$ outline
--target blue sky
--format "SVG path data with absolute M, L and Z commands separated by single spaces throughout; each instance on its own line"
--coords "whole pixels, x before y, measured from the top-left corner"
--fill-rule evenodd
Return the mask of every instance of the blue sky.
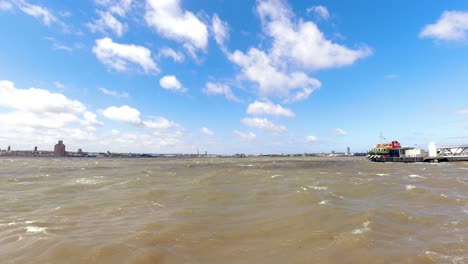
M 270 0 L 245 1 L 125 0 L 62 1 L 0 0 L 0 148 L 5 149 L 9 144 L 14 149 L 50 149 L 59 138 L 64 140 L 68 150 L 169 153 L 181 152 L 188 153 L 204 152 L 225 154 L 240 153 L 291 153 L 344 151 L 349 146 L 352 151 L 365 151 L 378 142 L 381 131 L 387 140 L 398 140 L 405 146 L 426 146 L 431 140 L 439 144 L 467 144 L 468 129 L 468 2 L 460 0 L 448 1 L 374 1 L 366 0 L 344 1 L 292 1 Z

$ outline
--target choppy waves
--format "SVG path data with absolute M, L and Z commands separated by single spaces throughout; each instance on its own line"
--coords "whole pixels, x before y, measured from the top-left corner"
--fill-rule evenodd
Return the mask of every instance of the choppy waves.
M 468 263 L 468 163 L 434 164 L 371 163 L 364 159 L 292 158 L 202 159 L 0 159 L 0 198 L 2 202 L 0 213 L 0 258 L 3 263 L 65 263 L 128 263 Z

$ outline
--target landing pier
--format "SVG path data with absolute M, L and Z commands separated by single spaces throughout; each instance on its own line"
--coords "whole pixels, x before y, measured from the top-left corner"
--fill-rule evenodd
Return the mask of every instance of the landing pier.
M 414 153 L 414 149 L 410 148 L 405 148 L 393 149 L 388 152 L 388 155 L 368 155 L 367 159 L 374 162 L 401 162 L 405 163 L 424 162 L 457 162 L 468 161 L 468 145 L 457 145 L 438 147 L 431 143 L 429 146 L 429 151 L 428 155 L 423 151 L 419 151 L 417 155 L 412 154 L 410 153 Z

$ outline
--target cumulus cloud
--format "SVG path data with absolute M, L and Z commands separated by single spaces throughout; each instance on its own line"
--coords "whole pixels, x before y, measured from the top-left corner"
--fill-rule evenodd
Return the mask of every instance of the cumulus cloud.
M 154 61 L 151 56 L 151 51 L 143 46 L 139 46 L 131 44 L 120 44 L 114 42 L 109 38 L 96 39 L 96 44 L 93 48 L 93 52 L 100 61 L 107 66 L 118 71 L 126 71 L 130 70 L 129 64 L 136 64 L 140 66 L 147 73 L 154 73 L 159 71 L 158 67 Z
M 138 125 L 142 123 L 142 121 L 140 118 L 140 111 L 127 105 L 124 105 L 120 107 L 113 106 L 109 107 L 102 111 L 102 115 L 107 118 L 111 120 L 122 122 L 129 123 L 129 124 Z
M 171 48 L 166 47 L 166 48 L 161 49 L 159 52 L 159 56 L 162 57 L 169 57 L 173 59 L 174 61 L 175 62 L 180 63 L 184 61 L 185 57 L 181 52 L 177 52 Z
M 97 115 L 89 111 L 86 111 L 83 115 L 84 119 L 82 122 L 82 124 L 88 127 L 95 125 L 99 125 L 100 126 L 104 124 L 97 119 Z
M 145 19 L 148 25 L 154 28 L 159 33 L 166 38 L 177 41 L 183 44 L 189 51 L 193 51 L 197 49 L 204 49 L 207 47 L 208 39 L 208 31 L 207 26 L 190 11 L 183 10 L 180 4 L 180 0 L 148 0 L 146 6 Z
M 468 33 L 468 12 L 458 11 L 445 11 L 436 23 L 425 26 L 420 33 L 418 37 L 425 38 L 432 38 L 441 40 L 452 41 L 456 41 L 463 40 L 467 39 Z
M 162 117 L 154 117 L 149 120 L 145 121 L 142 122 L 144 126 L 149 128 L 167 130 L 167 129 L 180 127 L 180 125 L 172 121 Z
M 100 8 L 96 11 L 99 17 L 91 22 L 87 23 L 86 25 L 93 33 L 96 32 L 106 33 L 110 31 L 120 37 L 126 32 L 128 28 L 127 24 L 120 21 L 121 19 L 125 18 L 126 14 L 131 8 L 134 2 L 133 0 L 95 0 L 95 2 Z
M 182 85 L 178 79 L 173 75 L 166 75 L 161 78 L 159 83 L 161 87 L 167 90 L 181 91 L 185 93 L 186 89 L 182 87 Z
M 328 9 L 326 7 L 319 5 L 320 6 L 315 6 L 308 8 L 307 9 L 307 14 L 312 13 L 317 17 L 321 19 L 327 20 L 330 16 Z
M 106 8 L 110 13 L 120 15 L 118 16 L 124 17 L 129 10 L 131 9 L 132 5 L 135 2 L 132 0 L 95 0 L 94 2 L 99 5 Z
M 318 141 L 318 138 L 316 136 L 310 135 L 306 137 L 305 141 L 306 143 L 310 143 Z
M 214 132 L 209 129 L 205 127 L 203 127 L 199 130 L 204 134 L 209 136 L 213 136 L 214 134 Z
M 124 92 L 120 93 L 116 91 L 110 90 L 108 90 L 102 87 L 100 87 L 99 90 L 100 91 L 104 94 L 115 97 L 123 98 L 127 98 L 129 97 L 128 93 Z
M 111 120 L 130 124 L 136 126 L 149 128 L 159 130 L 166 130 L 172 128 L 181 128 L 181 126 L 174 122 L 163 117 L 153 117 L 147 120 L 142 120 L 140 117 L 140 111 L 127 105 L 124 105 L 119 107 L 113 106 L 109 107 L 105 109 L 101 112 L 103 116 Z
M 209 82 L 205 84 L 205 86 L 202 91 L 206 94 L 209 95 L 224 95 L 226 99 L 230 100 L 228 101 L 240 102 L 240 99 L 239 99 L 234 95 L 229 86 L 225 84 Z
M 109 30 L 116 34 L 116 35 L 120 37 L 124 34 L 127 29 L 127 25 L 119 21 L 112 13 L 108 12 L 100 11 L 98 10 L 97 12 L 99 16 L 99 19 L 97 19 L 92 22 L 86 24 L 86 25 L 93 33 L 97 32 L 106 33 L 108 29 Z
M 12 9 L 12 5 L 9 1 L 1 0 L 0 1 L 0 10 L 8 10 Z
M 338 136 L 343 136 L 348 134 L 348 132 L 340 128 L 337 128 L 333 130 L 333 134 L 337 135 Z
M 212 22 L 211 29 L 214 36 L 215 40 L 219 46 L 224 47 L 225 40 L 226 41 L 229 37 L 229 27 L 227 23 L 227 22 L 222 21 L 217 14 L 214 14 L 212 18 Z
M 15 3 L 18 7 L 19 9 L 25 13 L 38 19 L 41 19 L 44 24 L 48 26 L 50 26 L 52 22 L 53 23 L 58 21 L 58 20 L 53 14 L 50 10 L 42 6 L 38 5 L 31 4 L 23 0 L 16 0 Z
M 287 132 L 287 128 L 284 126 L 280 125 L 276 125 L 267 119 L 265 118 L 245 118 L 240 121 L 246 126 L 255 128 L 267 131 L 278 133 L 282 133 Z
M 258 2 L 257 11 L 262 21 L 265 33 L 273 38 L 273 45 L 271 55 L 275 61 L 286 59 L 290 59 L 295 63 L 299 64 L 308 69 L 317 70 L 344 66 L 353 64 L 357 60 L 368 56 L 373 53 L 368 47 L 364 46 L 358 49 L 351 49 L 326 39 L 315 23 L 308 21 L 299 20 L 298 22 L 293 22 L 294 13 L 280 0 L 266 0 Z
M 256 134 L 255 134 L 252 132 L 243 132 L 236 130 L 234 130 L 233 133 L 237 135 L 241 140 L 246 141 L 254 141 L 256 138 Z
M 373 53 L 367 46 L 356 49 L 351 49 L 328 40 L 313 22 L 294 19 L 294 12 L 280 0 L 259 0 L 256 10 L 261 20 L 264 33 L 271 39 L 272 46 L 267 52 L 256 48 L 251 48 L 245 53 L 237 50 L 228 55 L 229 60 L 239 66 L 241 71 L 239 78 L 252 82 L 258 90 L 261 97 L 277 97 L 282 99 L 286 102 L 293 102 L 307 99 L 312 92 L 322 85 L 317 79 L 308 76 L 306 71 L 313 71 L 322 69 L 346 66 L 352 64 L 357 60 L 368 56 Z
M 0 106 L 11 108 L 17 110 L 38 113 L 45 113 L 49 112 L 56 113 L 70 113 L 72 114 L 83 113 L 86 109 L 85 105 L 78 101 L 69 99 L 62 94 L 56 93 L 52 93 L 46 90 L 37 88 L 23 89 L 19 89 L 15 87 L 13 82 L 9 81 L 0 81 Z
M 255 48 L 251 48 L 246 55 L 238 50 L 228 56 L 230 60 L 241 67 L 242 77 L 257 84 L 260 96 L 265 97 L 273 96 L 281 98 L 288 102 L 292 102 L 306 99 L 313 91 L 321 86 L 321 84 L 317 79 L 309 77 L 303 72 L 298 71 L 294 72 L 287 72 L 283 71 L 276 66 L 269 55 L 262 51 Z
M 42 89 L 36 88 L 22 89 L 16 88 L 13 82 L 9 81 L 0 81 L 0 107 L 4 109 L 0 114 L 0 141 L 14 141 L 20 144 L 51 144 L 65 135 L 71 140 L 86 140 L 94 137 L 91 131 L 84 131 L 87 127 L 102 124 L 96 117 L 96 115 L 88 110 L 84 104 L 76 100 L 70 99 L 59 93 L 55 93 Z
M 266 102 L 254 101 L 256 102 L 250 104 L 247 109 L 247 113 L 249 114 L 256 115 L 270 115 L 277 116 L 294 117 L 295 115 L 290 109 L 284 108 L 281 105 L 277 104 L 276 105 L 270 102 Z

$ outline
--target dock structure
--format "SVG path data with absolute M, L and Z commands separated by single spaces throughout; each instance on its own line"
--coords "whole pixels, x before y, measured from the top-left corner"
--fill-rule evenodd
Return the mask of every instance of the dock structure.
M 454 146 L 449 146 L 437 147 L 436 150 L 436 155 L 431 155 L 433 156 L 426 157 L 424 161 L 429 162 L 442 162 L 463 161 L 468 161 L 468 145 L 452 145 Z
M 429 156 L 423 155 L 420 151 L 420 155 L 412 155 L 414 151 L 410 148 L 406 148 L 394 149 L 388 152 L 389 155 L 370 155 L 367 157 L 370 161 L 377 162 L 402 162 L 406 163 L 423 162 L 449 162 L 464 161 L 468 161 L 468 145 L 456 145 L 452 146 L 436 147 L 434 143 L 429 144 Z

